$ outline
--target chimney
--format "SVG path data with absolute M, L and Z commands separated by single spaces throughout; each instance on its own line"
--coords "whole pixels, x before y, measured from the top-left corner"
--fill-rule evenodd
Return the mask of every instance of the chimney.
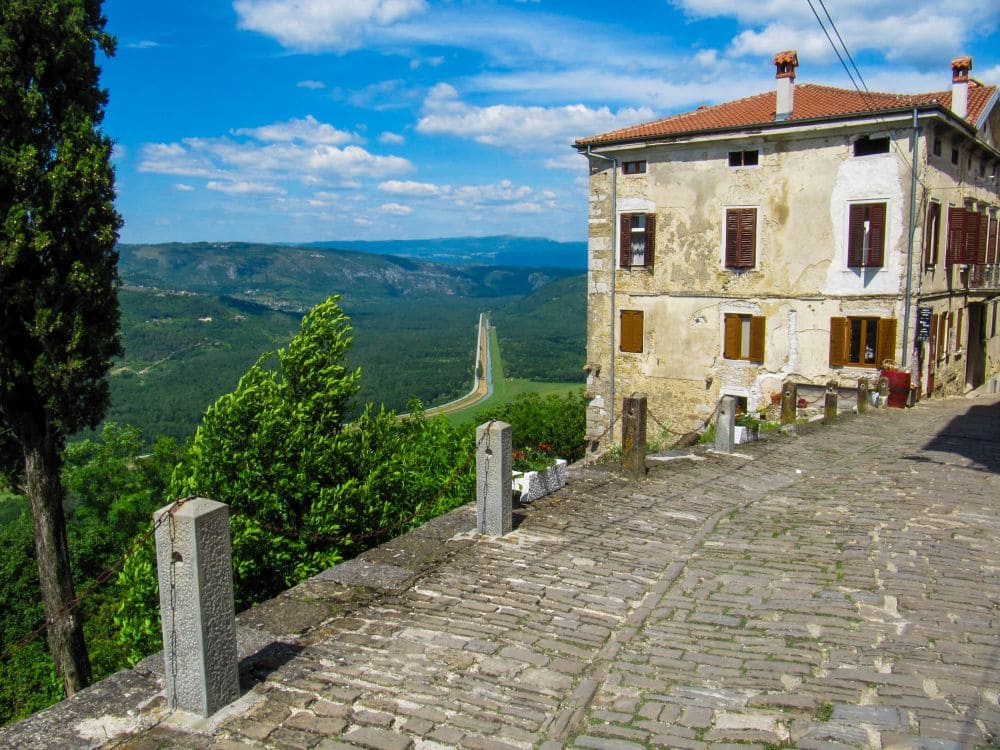
M 794 88 L 795 72 L 798 65 L 797 53 L 793 49 L 776 54 L 773 61 L 776 67 L 777 90 L 775 120 L 780 121 L 786 120 L 792 115 L 794 104 Z
M 972 59 L 969 55 L 953 59 L 951 63 L 953 78 L 951 108 L 954 114 L 962 119 L 966 119 L 968 114 L 968 92 L 970 79 L 969 74 L 972 67 Z

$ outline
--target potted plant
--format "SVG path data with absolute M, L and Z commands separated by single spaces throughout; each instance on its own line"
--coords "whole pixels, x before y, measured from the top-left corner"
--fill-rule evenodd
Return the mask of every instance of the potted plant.
M 530 502 L 565 486 L 567 461 L 555 456 L 551 445 L 543 443 L 534 446 L 512 451 L 513 489 L 519 493 L 520 502 Z
M 748 412 L 744 412 L 736 416 L 735 425 L 734 443 L 739 444 L 755 441 L 759 439 L 759 432 L 762 421 Z

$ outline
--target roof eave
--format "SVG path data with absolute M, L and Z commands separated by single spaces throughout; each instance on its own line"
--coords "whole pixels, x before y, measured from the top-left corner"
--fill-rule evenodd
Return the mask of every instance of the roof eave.
M 952 120 L 973 136 L 977 131 L 977 127 L 956 115 L 937 101 L 913 105 L 838 115 L 744 124 L 737 126 L 732 126 L 686 130 L 651 136 L 632 137 L 606 140 L 583 139 L 576 141 L 573 145 L 578 151 L 585 152 L 587 148 L 618 146 L 632 144 L 648 145 L 652 143 L 663 143 L 678 139 L 749 131 L 778 130 L 827 123 L 845 122 L 912 113 L 915 108 L 918 112 L 930 113 L 936 110 Z

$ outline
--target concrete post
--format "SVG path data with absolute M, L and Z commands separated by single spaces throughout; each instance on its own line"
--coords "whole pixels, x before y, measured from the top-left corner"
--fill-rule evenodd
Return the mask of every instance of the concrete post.
M 724 453 L 733 453 L 735 440 L 735 426 L 736 398 L 732 396 L 724 396 L 720 402 L 716 426 L 716 435 L 715 450 Z
M 836 383 L 833 381 L 828 382 L 825 395 L 823 423 L 828 425 L 833 424 L 837 421 L 838 415 L 838 392 Z
M 478 533 L 494 536 L 502 536 L 512 531 L 512 427 L 508 424 L 496 421 L 478 426 L 476 434 L 477 454 L 476 462 L 477 480 L 477 508 L 476 513 Z
M 646 395 L 641 393 L 633 393 L 632 396 L 623 399 L 622 424 L 622 467 L 624 474 L 634 481 L 642 480 L 646 475 L 645 459 L 646 446 L 647 400 Z
M 860 416 L 868 412 L 869 400 L 869 384 L 867 380 L 863 378 L 858 380 L 857 391 L 857 411 Z
M 780 423 L 783 427 L 788 425 L 792 429 L 794 429 L 797 413 L 797 387 L 795 383 L 791 382 L 784 382 L 782 391 Z
M 883 408 L 887 407 L 889 394 L 890 391 L 888 378 L 883 376 L 878 378 L 879 403 L 879 407 Z
M 197 496 L 186 501 L 167 518 L 172 505 L 157 510 L 154 514 L 157 563 L 164 651 L 165 679 L 169 706 L 207 717 L 240 697 L 228 505 Z

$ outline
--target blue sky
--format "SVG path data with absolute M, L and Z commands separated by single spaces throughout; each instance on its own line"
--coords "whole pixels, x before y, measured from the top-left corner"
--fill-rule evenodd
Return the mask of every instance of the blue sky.
M 108 30 L 118 37 L 118 55 L 103 62 L 103 84 L 111 93 L 104 128 L 114 141 L 123 242 L 371 240 L 502 234 L 583 240 L 587 232 L 586 162 L 569 146 L 575 138 L 770 89 L 774 82 L 771 59 L 776 51 L 797 49 L 800 82 L 850 85 L 806 0 L 635 0 L 626 3 L 583 0 L 171 0 L 167 2 L 105 1 Z M 827 8 L 871 90 L 913 92 L 950 88 L 950 59 L 963 53 L 974 56 L 973 78 L 1000 84 L 1000 0 L 980 0 L 962 7 L 936 0 L 824 0 Z

